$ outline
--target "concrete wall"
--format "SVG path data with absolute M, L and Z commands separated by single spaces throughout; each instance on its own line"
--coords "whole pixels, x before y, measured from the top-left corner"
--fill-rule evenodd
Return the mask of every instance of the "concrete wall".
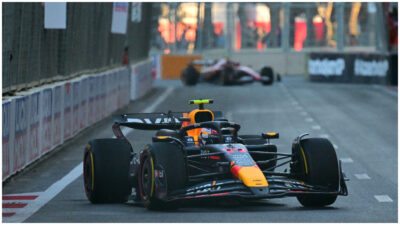
M 295 52 L 283 53 L 280 51 L 276 51 L 272 50 L 267 52 L 260 52 L 252 50 L 243 50 L 239 52 L 235 52 L 230 55 L 230 59 L 239 62 L 243 65 L 251 66 L 253 69 L 260 70 L 265 66 L 270 66 L 273 68 L 274 72 L 283 75 L 301 75 L 306 74 L 306 66 L 308 55 L 306 52 Z M 226 53 L 218 51 L 206 51 L 202 54 L 204 59 L 214 59 L 227 57 Z
M 153 77 L 152 68 L 152 60 L 147 60 L 130 67 L 122 67 L 96 74 L 88 74 L 74 79 L 43 86 L 19 93 L 15 96 L 2 98 L 3 123 L 2 130 L 3 181 L 62 144 L 90 125 L 108 116 L 118 109 L 126 105 L 131 101 L 142 96 L 151 89 Z M 131 88 L 135 90 L 135 96 L 130 95 Z

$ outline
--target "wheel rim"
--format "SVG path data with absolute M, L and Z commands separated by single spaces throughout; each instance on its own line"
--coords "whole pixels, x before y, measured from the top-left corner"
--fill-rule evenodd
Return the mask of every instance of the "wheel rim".
M 141 174 L 140 182 L 141 180 L 141 195 L 144 200 L 146 200 L 150 198 L 152 196 L 154 185 L 153 170 L 152 159 L 148 157 L 147 156 L 145 160 L 144 160 L 140 176 Z
M 90 152 L 88 152 L 85 154 L 84 165 L 84 185 L 86 193 L 88 193 L 92 191 L 93 189 L 93 179 L 94 177 L 92 176 L 93 172 L 92 167 L 92 159 L 90 155 Z

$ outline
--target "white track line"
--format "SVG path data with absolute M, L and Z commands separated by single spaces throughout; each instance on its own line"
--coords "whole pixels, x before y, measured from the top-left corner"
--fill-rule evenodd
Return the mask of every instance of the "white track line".
M 350 158 L 340 158 L 341 162 L 344 163 L 353 163 L 354 161 Z
M 313 127 L 312 125 L 312 129 L 316 130 L 320 130 L 322 128 L 318 125 L 314 125 Z
M 378 202 L 393 202 L 393 200 L 387 195 L 375 195 L 374 197 L 376 198 Z
M 145 113 L 149 113 L 154 111 L 156 107 L 166 99 L 172 92 L 176 88 L 172 87 L 168 87 L 164 93 L 151 105 L 146 108 L 141 112 Z
M 50 186 L 47 190 L 40 194 L 38 198 L 33 201 L 24 208 L 23 212 L 15 214 L 14 216 L 7 218 L 7 222 L 22 222 L 31 216 L 63 190 L 71 183 L 83 174 L 83 162 L 82 162 L 74 168 L 66 175 L 61 179 L 56 182 Z M 143 110 L 142 112 L 146 113 L 151 112 L 171 94 L 174 89 L 173 87 L 168 87 L 155 102 Z M 127 134 L 133 131 L 131 128 L 127 133 Z
M 323 138 L 329 139 L 330 135 L 326 134 L 321 134 L 320 137 Z
M 361 180 L 365 180 L 372 179 L 367 175 L 369 174 L 362 173 L 364 174 L 354 174 L 357 179 Z
M 314 121 L 313 118 L 309 117 L 310 118 L 306 118 L 305 121 L 308 122 L 313 122 Z

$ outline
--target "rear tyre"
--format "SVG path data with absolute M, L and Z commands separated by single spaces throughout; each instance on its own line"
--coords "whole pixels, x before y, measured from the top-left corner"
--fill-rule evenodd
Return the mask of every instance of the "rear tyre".
M 166 182 L 166 190 L 167 196 L 172 191 L 184 187 L 186 179 L 186 171 L 184 165 L 184 160 L 182 150 L 176 144 L 170 143 L 154 143 L 144 150 L 141 155 L 141 161 L 139 173 L 139 189 L 141 197 L 145 203 L 145 207 L 151 210 L 169 210 L 178 208 L 177 202 L 167 202 L 160 199 L 158 197 L 155 174 L 154 171 L 156 167 L 162 167 L 164 170 L 164 174 Z
M 339 166 L 336 154 L 334 148 L 328 139 L 320 138 L 309 138 L 301 140 L 300 147 L 295 143 L 292 149 L 294 156 L 294 161 L 299 162 L 291 167 L 291 172 L 300 174 L 300 179 L 303 179 L 307 184 L 324 186 L 337 191 L 339 187 Z M 320 207 L 330 205 L 334 203 L 338 195 L 312 194 L 304 195 L 297 196 L 298 201 L 304 206 L 309 207 Z
M 193 65 L 189 65 L 182 71 L 181 76 L 181 81 L 182 81 L 184 85 L 191 86 L 196 85 L 199 79 L 200 75 L 200 74 Z
M 130 143 L 123 139 L 98 139 L 94 140 L 91 140 L 85 149 L 83 163 L 84 161 L 83 169 L 84 187 L 86 195 L 90 202 L 95 203 L 122 203 L 127 201 L 129 196 L 131 193 L 131 186 L 129 176 L 129 169 L 132 149 Z
M 263 85 L 272 85 L 274 81 L 274 77 L 272 68 L 270 67 L 263 67 L 261 71 L 261 76 L 263 77 L 267 77 L 268 79 L 268 81 L 262 81 Z

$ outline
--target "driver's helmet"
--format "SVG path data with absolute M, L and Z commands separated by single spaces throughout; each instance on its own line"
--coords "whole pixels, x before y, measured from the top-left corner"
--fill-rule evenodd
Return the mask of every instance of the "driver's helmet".
M 198 138 L 199 142 L 200 143 L 204 145 L 207 144 L 214 144 L 219 143 L 219 138 L 218 133 L 216 130 L 209 128 L 202 128 L 200 134 Z

